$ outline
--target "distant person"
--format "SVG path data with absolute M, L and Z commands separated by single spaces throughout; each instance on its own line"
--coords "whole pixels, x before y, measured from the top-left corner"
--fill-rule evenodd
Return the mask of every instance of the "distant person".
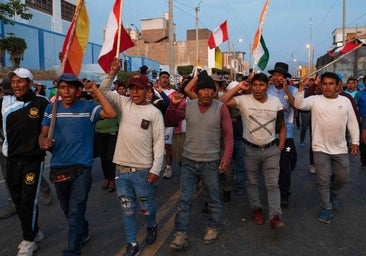
M 294 97 L 297 91 L 296 87 L 289 85 L 288 78 L 292 77 L 288 70 L 288 64 L 281 62 L 276 62 L 274 68 L 275 69 L 267 71 L 272 75 L 272 83 L 269 87 L 267 93 L 278 98 L 282 104 L 284 111 L 284 115 L 286 127 L 286 138 L 284 148 L 281 152 L 280 163 L 279 186 L 281 195 L 281 206 L 285 208 L 289 206 L 289 199 L 291 192 L 291 172 L 295 169 L 297 161 L 297 154 L 294 139 L 294 124 L 295 118 Z
M 46 96 L 45 87 L 44 85 L 40 83 L 36 83 L 35 86 L 35 94 L 39 95 Z
M 313 138 L 312 143 L 312 147 L 314 155 L 314 161 L 321 201 L 322 208 L 318 220 L 324 223 L 330 223 L 333 216 L 332 212 L 340 208 L 339 201 L 337 195 L 341 189 L 348 181 L 350 170 L 350 166 L 348 154 L 356 155 L 358 151 L 360 136 L 359 125 L 350 101 L 346 97 L 338 95 L 340 88 L 339 78 L 337 74 L 329 72 L 325 72 L 321 77 L 322 95 L 310 96 L 304 99 L 304 84 L 306 80 L 300 83 L 298 92 L 295 99 L 295 106 L 300 109 L 307 109 L 311 110 L 312 124 L 312 132 Z M 346 130 L 350 133 L 351 143 L 350 149 L 347 147 Z
M 121 204 L 123 220 L 127 243 L 125 255 L 130 256 L 140 255 L 141 251 L 137 239 L 137 215 L 139 212 L 144 215 L 146 222 L 146 234 L 145 241 L 149 246 L 156 241 L 157 234 L 156 208 L 153 200 L 154 194 L 154 188 L 160 174 L 164 157 L 164 122 L 163 117 L 160 111 L 146 100 L 148 88 L 148 80 L 147 76 L 139 74 L 133 74 L 129 77 L 128 84 L 131 98 L 113 93 L 109 89 L 110 85 L 113 79 L 121 67 L 121 60 L 115 58 L 111 65 L 111 70 L 101 84 L 100 89 L 121 113 L 121 120 L 119 124 L 119 131 L 113 161 L 117 166 L 116 184 L 117 194 Z
M 261 225 L 265 223 L 263 208 L 260 198 L 258 177 L 260 172 L 263 174 L 267 195 L 267 199 L 269 210 L 270 225 L 272 229 L 276 229 L 284 227 L 281 217 L 282 213 L 280 203 L 281 199 L 278 180 L 280 172 L 280 158 L 281 152 L 284 148 L 286 137 L 286 126 L 284 120 L 284 113 L 283 106 L 277 97 L 268 94 L 269 79 L 264 73 L 256 73 L 251 80 L 251 84 L 252 94 L 235 96 L 240 90 L 246 91 L 250 88 L 249 84 L 243 81 L 238 85 L 224 94 L 225 95 L 219 99 L 230 107 L 235 107 L 239 109 L 243 122 L 244 161 L 247 178 L 246 182 L 249 201 L 252 212 L 252 218 L 255 224 Z M 276 145 L 276 134 L 279 134 L 277 146 Z
M 346 89 L 343 91 L 345 92 L 352 96 L 352 97 L 355 101 L 356 104 L 358 104 L 358 101 L 360 97 L 360 93 L 361 93 L 358 89 L 358 80 L 355 78 L 351 77 L 347 79 L 346 85 Z
M 197 76 L 196 91 L 198 98 L 190 101 L 186 101 L 179 94 L 175 94 L 171 99 L 171 103 L 166 112 L 166 121 L 170 124 L 175 124 L 185 119 L 187 124 L 183 149 L 183 157 L 181 169 L 180 184 L 181 196 L 178 205 L 178 209 L 176 214 L 174 239 L 170 244 L 171 248 L 181 250 L 188 246 L 189 240 L 189 220 L 191 213 L 191 206 L 195 191 L 197 182 L 201 179 L 204 189 L 205 197 L 209 210 L 203 241 L 206 244 L 212 244 L 217 238 L 219 233 L 222 210 L 222 203 L 220 199 L 219 174 L 225 172 L 229 166 L 231 159 L 233 148 L 233 137 L 231 121 L 229 112 L 226 106 L 220 102 L 214 99 L 216 88 L 213 79 L 207 75 L 205 70 Z M 223 154 L 221 154 L 221 139 L 224 143 L 223 150 Z
M 93 146 L 96 122 L 100 119 L 116 118 L 116 112 L 99 90 L 94 82 L 86 82 L 84 86 L 79 79 L 74 74 L 62 74 L 58 79 L 57 87 L 62 100 L 57 102 L 57 118 L 54 128 L 50 127 L 54 103 L 48 106 L 43 117 L 41 134 L 39 136 L 39 146 L 44 150 L 49 150 L 52 154 L 50 162 L 50 179 L 54 183 L 58 199 L 68 224 L 68 239 L 67 248 L 63 253 L 64 256 L 81 255 L 81 247 L 90 239 L 89 232 L 89 226 L 88 222 L 85 218 L 88 196 L 92 184 L 91 170 L 93 163 Z M 100 105 L 88 100 L 79 100 L 78 97 L 79 90 L 82 86 L 99 101 Z M 54 130 L 51 138 L 48 137 L 50 129 Z
M 36 95 L 31 88 L 33 84 L 33 74 L 27 69 L 19 68 L 8 73 L 10 80 L 13 95 L 7 95 L 2 98 L 1 110 L 2 124 L 4 136 L 4 141 L 2 147 L 2 154 L 7 158 L 6 167 L 6 179 L 10 194 L 17 210 L 23 234 L 23 240 L 18 247 L 19 250 L 18 255 L 33 255 L 33 252 L 37 250 L 37 246 L 36 242 L 44 235 L 39 231 L 38 220 L 38 210 L 37 201 L 44 163 L 45 152 L 39 147 L 37 136 L 41 130 L 41 123 L 48 101 L 45 97 Z

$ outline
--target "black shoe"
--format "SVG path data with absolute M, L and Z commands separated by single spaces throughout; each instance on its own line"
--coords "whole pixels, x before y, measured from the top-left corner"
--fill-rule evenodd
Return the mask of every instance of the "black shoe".
M 140 255 L 141 251 L 139 250 L 139 246 L 136 242 L 136 244 L 134 247 L 132 244 L 128 243 L 127 245 L 126 252 L 124 255 L 125 256 L 136 256 Z
M 282 198 L 281 201 L 281 207 L 283 208 L 287 208 L 289 204 L 288 198 Z
M 206 201 L 204 203 L 204 207 L 202 209 L 202 214 L 203 216 L 207 216 L 211 214 L 211 212 L 209 208 L 208 209 L 208 205 Z
M 231 192 L 229 191 L 223 191 L 223 202 L 226 203 L 230 202 L 231 198 Z
M 155 241 L 157 237 L 157 225 L 156 225 L 152 227 L 147 227 L 147 232 L 145 240 L 148 245 L 152 245 Z
M 82 244 L 83 247 L 86 243 L 88 243 L 90 239 L 89 228 L 88 221 L 85 225 L 83 233 Z

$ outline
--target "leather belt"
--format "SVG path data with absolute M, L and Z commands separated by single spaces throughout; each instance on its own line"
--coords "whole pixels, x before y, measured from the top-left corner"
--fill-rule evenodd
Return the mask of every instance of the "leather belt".
M 275 145 L 276 141 L 274 140 L 267 144 L 262 145 L 258 145 L 250 142 L 244 139 L 243 140 L 244 144 L 248 145 L 249 146 L 263 150 L 268 148 L 274 145 Z
M 137 168 L 125 166 L 117 165 L 118 168 L 120 173 L 132 173 L 137 171 Z

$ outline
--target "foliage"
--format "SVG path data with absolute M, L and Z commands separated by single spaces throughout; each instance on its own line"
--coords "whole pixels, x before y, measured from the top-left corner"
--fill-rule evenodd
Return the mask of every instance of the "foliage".
M 193 65 L 188 65 L 186 66 L 178 66 L 177 68 L 178 74 L 182 75 L 183 76 L 191 74 L 194 67 Z
M 14 36 L 14 34 L 10 33 L 8 33 L 8 35 L 5 39 L 1 39 L 0 42 L 0 49 L 4 50 L 9 53 L 11 62 L 12 62 L 13 68 L 15 68 L 19 67 L 20 63 L 20 62 L 23 58 L 24 51 L 27 49 L 27 45 L 25 39 Z
M 23 4 L 21 0 L 9 0 L 9 2 L 7 3 L 0 3 L 0 21 L 4 21 L 4 24 L 9 24 L 14 25 L 14 22 L 11 20 L 17 15 L 19 15 L 22 19 L 26 20 L 30 20 L 33 16 L 32 14 L 28 13 L 28 9 L 25 4 Z

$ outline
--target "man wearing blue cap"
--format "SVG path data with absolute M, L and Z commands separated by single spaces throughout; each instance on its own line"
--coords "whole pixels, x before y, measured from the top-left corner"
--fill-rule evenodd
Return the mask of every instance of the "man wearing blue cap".
M 45 112 L 42 124 L 42 129 L 39 138 L 39 145 L 42 150 L 49 150 L 52 154 L 50 164 L 51 168 L 50 173 L 50 179 L 54 184 L 61 207 L 69 224 L 68 241 L 68 247 L 64 252 L 63 256 L 81 255 L 81 246 L 89 240 L 89 230 L 85 215 L 88 196 L 91 186 L 91 170 L 93 162 L 93 147 L 95 128 L 96 123 L 100 118 L 106 119 L 116 117 L 116 112 L 107 100 L 97 88 L 95 82 L 89 82 L 84 85 L 75 75 L 69 74 L 64 74 L 59 77 L 57 84 L 59 96 L 63 99 L 48 106 Z M 100 102 L 100 106 L 92 101 L 78 100 L 77 95 L 82 86 Z M 49 131 L 53 129 L 51 120 L 56 117 L 53 134 L 49 134 Z M 56 115 L 55 117 L 52 111 L 57 103 Z

